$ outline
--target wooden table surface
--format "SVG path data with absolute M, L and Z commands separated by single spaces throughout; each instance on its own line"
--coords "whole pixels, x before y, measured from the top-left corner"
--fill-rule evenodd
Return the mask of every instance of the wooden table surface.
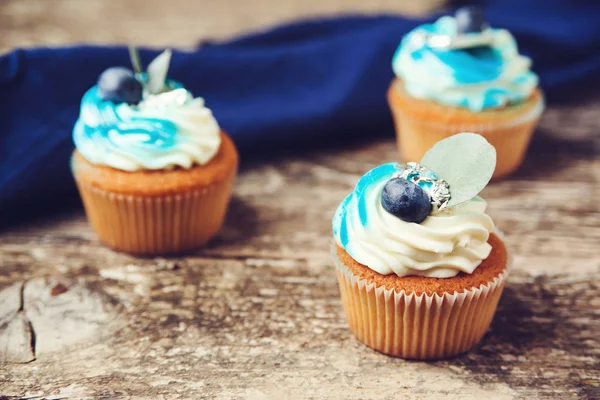
M 599 101 L 588 100 L 566 108 L 548 108 L 524 165 L 512 178 L 490 184 L 482 194 L 489 202 L 489 212 L 515 252 L 515 265 L 490 331 L 478 348 L 451 360 L 432 362 L 410 362 L 384 356 L 361 345 L 349 331 L 344 318 L 333 267 L 328 252 L 331 236 L 330 220 L 337 205 L 364 172 L 378 164 L 397 159 L 393 137 L 325 149 L 278 155 L 260 162 L 243 163 L 225 227 L 211 245 L 188 256 L 171 258 L 137 258 L 102 248 L 78 206 L 12 226 L 0 232 L 0 350 L 0 398 L 54 399 L 111 398 L 333 399 L 538 399 L 600 398 L 600 211 L 600 136 Z M 54 3 L 49 21 L 62 14 L 61 29 L 69 30 L 69 9 L 76 1 L 10 1 L 0 4 L 0 21 L 10 19 L 22 22 L 0 28 L 1 47 L 28 44 L 29 38 L 19 39 L 42 13 L 31 11 Z M 56 43 L 77 42 L 76 28 Z M 101 40 L 116 43 L 127 37 L 107 35 Z M 163 36 L 145 44 L 162 45 Z

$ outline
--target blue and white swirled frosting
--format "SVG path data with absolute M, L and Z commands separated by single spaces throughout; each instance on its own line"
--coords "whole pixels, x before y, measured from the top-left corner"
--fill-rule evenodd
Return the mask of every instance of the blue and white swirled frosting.
M 447 105 L 467 108 L 476 112 L 486 109 L 495 108 L 519 102 L 528 98 L 538 84 L 538 76 L 530 70 L 531 60 L 519 54 L 516 42 L 511 34 L 506 29 L 490 29 L 484 34 L 491 35 L 491 45 L 460 49 L 444 49 L 431 47 L 428 42 L 421 39 L 427 35 L 446 35 L 451 38 L 457 36 L 457 20 L 452 16 L 443 16 L 434 23 L 419 26 L 404 37 L 393 59 L 392 65 L 395 74 L 403 80 L 405 90 L 413 97 L 431 100 Z M 482 35 L 485 33 L 471 33 L 468 35 Z
M 381 194 L 383 186 L 396 174 L 403 172 L 403 167 L 395 163 L 388 163 L 371 170 L 359 180 L 353 192 L 339 205 L 333 220 L 333 231 L 336 242 L 356 261 L 383 275 L 395 274 L 401 277 L 412 275 L 428 277 L 445 278 L 454 276 L 461 272 L 472 273 L 491 252 L 491 247 L 487 241 L 494 228 L 493 220 L 485 213 L 487 203 L 479 197 L 439 212 L 431 213 L 421 224 L 406 222 L 386 211 L 381 204 Z
M 83 96 L 79 118 L 74 127 L 73 138 L 78 151 L 89 161 L 94 164 L 107 166 L 126 171 L 170 169 L 176 167 L 189 168 L 195 164 L 203 165 L 210 161 L 217 152 L 221 144 L 220 128 L 211 111 L 205 106 L 203 98 L 195 98 L 179 84 L 171 81 L 167 83 L 175 90 L 157 96 L 148 94 L 139 104 L 116 103 L 102 99 L 99 95 L 97 86 L 92 87 Z

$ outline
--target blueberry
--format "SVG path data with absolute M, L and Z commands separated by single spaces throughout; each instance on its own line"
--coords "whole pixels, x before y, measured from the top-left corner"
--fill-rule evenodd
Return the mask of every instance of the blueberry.
M 431 202 L 428 194 L 417 185 L 403 178 L 393 178 L 386 183 L 382 191 L 381 204 L 386 211 L 399 218 L 407 222 L 411 222 L 420 223 L 428 216 L 432 208 Z
M 469 6 L 465 7 L 462 7 L 456 10 L 455 15 L 457 26 L 457 30 L 458 34 L 473 33 L 481 32 L 488 27 L 487 20 L 483 11 L 481 8 L 474 6 Z
M 106 70 L 101 74 L 98 80 L 98 95 L 104 100 L 120 103 L 136 104 L 139 103 L 142 97 L 142 85 L 135 77 L 134 73 L 129 69 L 122 67 L 114 67 Z

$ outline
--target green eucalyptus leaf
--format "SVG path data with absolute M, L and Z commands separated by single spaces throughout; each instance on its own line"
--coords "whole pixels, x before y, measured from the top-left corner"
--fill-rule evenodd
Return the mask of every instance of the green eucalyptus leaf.
M 474 198 L 487 184 L 490 180 L 494 171 L 496 163 L 496 150 L 487 140 L 480 135 L 473 133 L 460 133 L 445 139 L 437 143 L 426 152 L 420 163 L 433 172 L 440 178 L 445 180 L 450 186 L 451 197 L 448 203 L 448 207 L 454 206 Z
M 147 71 L 147 88 L 151 94 L 157 94 L 163 91 L 169 68 L 170 61 L 172 53 L 170 49 L 167 49 L 156 57 L 148 66 Z
M 129 50 L 130 60 L 135 73 L 138 74 L 143 72 L 143 69 L 140 56 L 138 51 L 136 47 L 134 46 L 129 46 L 128 48 Z

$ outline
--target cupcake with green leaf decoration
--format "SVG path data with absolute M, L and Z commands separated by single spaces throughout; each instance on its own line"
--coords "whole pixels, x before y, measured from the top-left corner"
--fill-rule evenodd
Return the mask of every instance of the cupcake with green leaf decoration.
M 388 163 L 372 169 L 359 180 L 353 192 L 341 202 L 333 219 L 334 244 L 332 254 L 336 267 L 340 290 L 348 324 L 360 341 L 380 352 L 409 359 L 437 359 L 449 357 L 467 351 L 482 339 L 491 322 L 507 276 L 509 257 L 507 248 L 486 211 L 487 202 L 477 195 L 491 179 L 496 163 L 496 151 L 482 136 L 471 133 L 462 133 L 439 142 L 426 153 L 419 163 Z
M 137 51 L 132 48 L 130 53 L 134 70 L 122 67 L 109 68 L 101 74 L 96 85 L 89 89 L 82 98 L 80 114 L 73 130 L 73 137 L 76 148 L 71 159 L 71 167 L 90 223 L 103 243 L 112 248 L 130 253 L 152 255 L 184 252 L 203 245 L 219 231 L 225 216 L 238 166 L 238 153 L 232 141 L 222 130 L 202 98 L 193 96 L 182 84 L 167 77 L 172 54 L 169 49 L 152 60 L 144 73 Z
M 497 163 L 493 178 L 500 178 L 513 172 L 522 162 L 532 135 L 544 108 L 543 94 L 539 86 L 539 78 L 531 69 L 531 59 L 519 53 L 516 40 L 508 30 L 492 27 L 487 21 L 482 10 L 476 7 L 465 7 L 457 10 L 455 14 L 441 17 L 435 22 L 421 25 L 404 36 L 392 60 L 392 67 L 396 76 L 388 89 L 388 101 L 395 121 L 398 149 L 405 160 L 420 159 L 436 142 L 460 132 L 474 132 L 482 135 L 497 149 Z

